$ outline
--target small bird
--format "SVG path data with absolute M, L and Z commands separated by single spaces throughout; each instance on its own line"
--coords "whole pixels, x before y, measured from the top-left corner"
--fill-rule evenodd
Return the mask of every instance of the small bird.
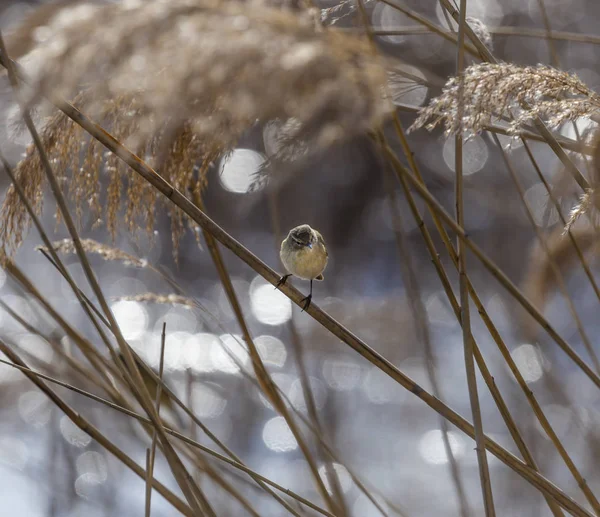
M 312 284 L 313 280 L 323 281 L 323 273 L 328 261 L 328 254 L 324 240 L 321 234 L 317 231 L 313 229 L 307 224 L 303 224 L 290 230 L 288 235 L 282 242 L 280 252 L 281 261 L 286 269 L 289 273 L 281 277 L 276 287 L 285 284 L 286 280 L 291 276 L 296 276 L 306 280 L 310 280 L 310 294 L 302 300 L 305 304 L 302 310 L 306 310 L 310 305 L 312 297 Z

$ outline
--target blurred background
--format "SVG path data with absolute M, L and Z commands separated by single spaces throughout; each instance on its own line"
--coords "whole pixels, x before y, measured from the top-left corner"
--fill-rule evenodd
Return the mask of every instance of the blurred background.
M 277 255 L 281 240 L 292 227 L 305 222 L 322 232 L 331 255 L 324 282 L 314 283 L 314 301 L 431 393 L 433 372 L 442 400 L 471 422 L 461 332 L 398 181 L 388 182 L 381 158 L 365 136 L 312 156 L 294 171 L 275 170 L 269 184 L 252 187 L 263 161 L 276 152 L 281 124 L 272 120 L 249 131 L 230 156 L 211 167 L 205 197 L 206 211 L 216 222 L 274 269 L 282 271 Z M 389 516 L 462 515 L 438 416 L 427 406 L 335 338 L 227 250 L 222 251 L 251 332 L 273 379 L 300 413 L 308 413 L 298 370 L 299 341 L 323 434 L 341 458 L 334 466 L 349 516 L 366 517 L 382 515 L 351 478 L 348 468 L 360 477 Z M 240 337 L 240 330 L 203 241 L 186 232 L 174 261 L 168 215 L 158 212 L 155 238 L 121 232 L 113 245 L 167 271 L 204 309 L 118 299 L 124 296 L 173 292 L 168 283 L 148 267 L 133 267 L 92 256 L 91 261 L 126 339 L 149 365 L 158 368 L 161 327 L 166 322 L 165 380 L 210 430 L 253 469 L 312 501 L 320 501 L 304 459 L 287 425 L 239 368 L 252 369 Z M 19 371 L 0 364 L 0 497 L 3 515 L 37 517 L 135 515 L 144 512 L 144 483 L 78 428 Z M 599 490 L 600 391 L 541 331 L 526 336 L 523 312 L 473 255 L 468 255 L 468 274 L 524 377 L 593 492 Z M 547 63 L 575 73 L 591 88 L 597 88 L 600 4 L 590 0 L 468 0 L 468 13 L 489 28 L 496 58 L 521 65 Z M 527 281 L 537 237 L 491 134 L 483 133 L 466 141 L 464 151 L 465 227 L 472 238 L 516 284 Z M 375 36 L 379 47 L 396 59 L 399 69 L 423 81 L 392 80 L 391 88 L 402 122 L 408 127 L 416 117 L 407 109 L 426 105 L 455 71 L 456 48 L 387 3 L 370 0 L 366 7 L 374 30 L 398 33 Z M 475 310 L 471 325 L 486 362 L 543 474 L 589 510 L 587 502 L 542 429 Z M 98 339 L 67 284 L 36 248 L 40 237 L 31 231 L 14 260 L 41 292 L 73 326 L 93 340 Z M 454 200 L 454 139 L 420 129 L 408 137 L 430 192 L 452 213 Z M 142 466 L 149 440 L 129 418 L 61 387 L 56 391 Z M 490 454 L 491 479 L 499 516 L 550 516 L 541 494 Z M 19 348 L 32 367 L 79 386 L 84 386 L 45 339 L 27 330 L 0 308 L 0 335 Z M 560 233 L 561 221 L 520 142 L 501 136 L 542 235 Z M 450 426 L 448 436 L 471 516 L 484 514 L 474 441 Z M 0 270 L 0 299 L 48 338 L 56 338 L 68 349 L 69 343 L 32 298 Z M 31 140 L 19 122 L 19 109 L 3 76 L 0 111 L 0 149 L 15 165 Z M 565 269 L 568 290 L 593 346 L 598 346 L 598 302 L 580 266 Z M 430 358 L 416 330 L 394 231 L 403 233 L 424 305 L 432 350 Z M 544 300 L 543 313 L 586 362 L 590 360 L 564 297 L 552 287 Z M 491 396 L 480 376 L 478 382 L 485 433 L 518 454 Z M 545 143 L 531 142 L 531 150 L 548 182 L 555 185 L 564 177 L 557 158 Z M 41 3 L 1 2 L 0 26 L 7 34 Z M 283 509 L 255 488 L 232 477 L 261 516 L 283 515 Z M 199 479 L 219 515 L 240 515 L 240 510 L 201 473 Z M 397 1 L 443 28 L 448 26 L 438 2 Z M 458 296 L 458 277 L 420 199 L 418 204 Z M 42 215 L 47 230 L 56 240 L 69 236 L 55 221 L 53 203 L 49 198 Z M 359 30 L 360 20 L 347 3 L 335 25 L 348 32 Z M 211 440 L 178 413 L 181 430 L 214 449 Z M 173 490 L 178 491 L 164 458 L 159 454 L 155 475 Z M 81 235 L 112 245 L 107 233 L 84 220 Z M 153 495 L 152 516 L 169 516 L 177 513 L 160 495 Z M 577 198 L 577 190 L 568 183 L 559 193 L 566 214 Z M 77 258 L 64 257 L 78 285 L 88 286 Z M 402 225 L 392 219 L 389 199 L 390 187 L 396 196 Z M 543 9 L 560 39 L 546 40 Z M 564 137 L 575 138 L 573 125 L 560 129 Z M 336 1 L 319 1 L 321 10 L 336 7 Z M 295 287 L 308 292 L 308 282 L 294 280 Z M 571 34 L 596 37 L 581 42 Z M 223 344 L 239 359 L 234 363 Z M 9 178 L 0 175 L 3 190 Z

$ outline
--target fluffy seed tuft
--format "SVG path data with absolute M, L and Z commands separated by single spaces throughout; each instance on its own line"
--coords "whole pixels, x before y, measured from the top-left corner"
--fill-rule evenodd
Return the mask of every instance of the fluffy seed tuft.
M 464 73 L 464 102 L 462 120 L 458 119 L 459 80 L 455 78 L 449 79 L 440 96 L 432 100 L 428 106 L 423 109 L 411 128 L 413 130 L 424 127 L 430 130 L 443 123 L 446 134 L 464 131 L 479 132 L 499 117 L 506 117 L 511 120 L 510 130 L 514 135 L 526 124 L 538 116 L 546 121 L 550 126 L 555 127 L 567 121 L 574 121 L 583 117 L 588 117 L 600 109 L 600 96 L 589 88 L 574 75 L 543 65 L 524 67 L 506 63 L 496 64 L 482 63 L 467 68 Z

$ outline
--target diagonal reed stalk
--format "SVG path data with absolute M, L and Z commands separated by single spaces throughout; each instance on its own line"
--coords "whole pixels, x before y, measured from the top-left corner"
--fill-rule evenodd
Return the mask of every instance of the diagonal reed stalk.
M 157 440 L 156 428 L 152 430 L 152 441 L 151 446 L 148 452 L 147 461 L 147 473 L 149 480 L 153 476 L 155 460 Z M 166 339 L 166 322 L 164 322 L 162 327 L 158 376 L 162 381 L 164 368 L 164 358 Z M 150 483 L 146 483 L 145 502 L 145 517 L 150 517 L 151 507 L 151 500 L 152 488 Z M 162 388 L 162 384 L 158 384 L 156 389 L 155 404 L 157 415 L 160 415 L 160 405 Z

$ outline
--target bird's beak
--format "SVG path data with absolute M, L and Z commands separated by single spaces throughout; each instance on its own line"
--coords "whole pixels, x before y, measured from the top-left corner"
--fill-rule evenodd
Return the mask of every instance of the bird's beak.
M 313 246 L 312 243 L 308 243 L 307 245 L 311 250 Z

